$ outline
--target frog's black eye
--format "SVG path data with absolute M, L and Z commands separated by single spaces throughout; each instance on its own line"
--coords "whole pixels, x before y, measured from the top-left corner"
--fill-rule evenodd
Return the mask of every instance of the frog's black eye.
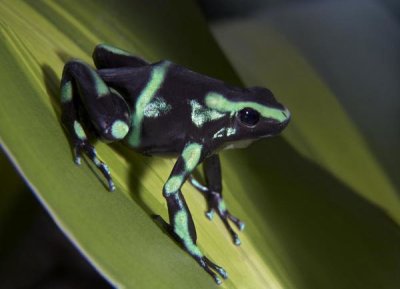
M 245 108 L 241 110 L 240 110 L 238 114 L 238 117 L 240 121 L 244 124 L 248 126 L 253 126 L 257 124 L 259 122 L 260 118 L 260 114 L 256 110 L 249 108 Z

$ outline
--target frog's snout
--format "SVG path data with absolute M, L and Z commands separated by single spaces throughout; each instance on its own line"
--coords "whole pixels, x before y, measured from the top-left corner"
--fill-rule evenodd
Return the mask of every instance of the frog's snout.
M 291 114 L 289 110 L 285 107 L 284 108 L 282 111 L 282 113 L 284 117 L 283 119 L 279 124 L 280 131 L 281 131 L 286 128 L 289 123 L 291 119 Z
M 282 110 L 282 114 L 283 114 L 285 118 L 283 122 L 286 126 L 289 123 L 291 118 L 291 114 L 289 110 L 285 107 L 283 111 Z

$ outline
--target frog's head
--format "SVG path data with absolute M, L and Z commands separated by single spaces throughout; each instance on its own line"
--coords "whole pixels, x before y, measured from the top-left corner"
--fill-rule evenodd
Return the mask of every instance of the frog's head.
M 244 89 L 239 93 L 233 93 L 232 95 L 226 96 L 216 93 L 209 93 L 206 97 L 206 105 L 211 108 L 221 112 L 229 113 L 230 117 L 229 127 L 226 130 L 226 140 L 228 144 L 234 147 L 244 147 L 256 140 L 277 135 L 287 126 L 290 120 L 290 114 L 289 110 L 277 101 L 274 97 L 271 91 L 265 88 L 257 87 Z

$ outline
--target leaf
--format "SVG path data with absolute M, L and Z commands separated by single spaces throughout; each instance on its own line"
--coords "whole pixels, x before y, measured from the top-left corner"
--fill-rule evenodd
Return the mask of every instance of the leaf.
M 301 9 L 293 9 L 279 14 L 251 19 L 216 25 L 214 31 L 221 44 L 245 83 L 250 86 L 255 85 L 267 86 L 277 95 L 280 100 L 288 106 L 292 113 L 292 123 L 285 132 L 286 139 L 304 156 L 330 172 L 360 195 L 385 210 L 396 222 L 400 223 L 400 202 L 398 190 L 392 182 L 364 137 L 360 132 L 335 95 L 328 83 L 335 80 L 323 79 L 298 50 L 278 31 L 280 22 L 288 37 L 298 37 L 299 21 L 288 26 L 292 18 L 297 16 L 300 20 L 306 13 Z M 379 119 L 386 119 L 386 111 L 373 110 L 374 104 L 361 102 L 360 106 L 371 105 L 374 114 L 380 113 Z M 381 140 L 394 138 L 389 131 L 385 134 L 385 128 L 380 125 Z M 326 9 L 325 15 L 319 16 L 321 21 L 332 14 L 333 9 Z M 343 15 L 348 8 L 344 8 L 335 15 Z M 317 15 L 322 10 L 310 8 Z M 237 37 L 242 38 L 241 45 L 237 44 Z M 308 52 L 312 54 L 321 53 L 320 50 Z M 308 40 L 313 43 L 318 42 L 316 35 L 314 40 Z M 333 59 L 334 51 L 326 59 Z M 270 18 L 275 19 L 275 25 L 271 24 Z M 342 73 L 338 71 L 335 77 L 339 78 Z M 354 84 L 346 83 L 349 89 Z M 281 19 L 289 19 L 286 23 Z M 386 122 L 385 127 L 391 126 Z M 304 24 L 305 30 L 309 26 Z M 339 84 L 344 87 L 343 81 Z M 312 30 L 313 24 L 308 29 Z M 320 64 L 325 60 L 320 59 Z M 373 117 L 378 118 L 378 114 Z
M 240 82 L 213 40 L 197 8 L 189 1 L 162 2 L 124 1 L 75 1 L 61 2 L 56 1 L 0 2 L 0 81 L 2 88 L 0 107 L 0 133 L 2 145 L 38 197 L 62 229 L 103 275 L 119 288 L 209 288 L 216 285 L 202 269 L 151 221 L 150 214 L 156 213 L 167 219 L 165 202 L 161 195 L 161 189 L 172 167 L 172 160 L 142 157 L 119 145 L 95 144 L 100 156 L 110 167 L 118 189 L 114 193 L 107 192 L 102 178 L 87 164 L 77 168 L 73 163 L 70 146 L 59 122 L 58 86 L 64 60 L 71 56 L 91 62 L 89 55 L 98 42 L 108 42 L 134 52 L 153 61 L 166 58 L 188 66 L 195 70 L 236 83 Z M 230 279 L 223 283 L 222 288 L 390 288 L 397 283 L 400 237 L 397 227 L 380 212 L 356 196 L 351 189 L 300 155 L 280 138 L 266 142 L 262 142 L 245 151 L 223 153 L 224 195 L 229 209 L 246 222 L 246 230 L 240 234 L 243 245 L 239 248 L 231 244 L 230 238 L 220 221 L 209 222 L 204 216 L 205 204 L 203 197 L 188 186 L 182 188 L 195 220 L 200 247 L 209 257 L 229 271 Z
M 167 219 L 165 201 L 161 194 L 161 188 L 171 170 L 173 161 L 143 158 L 117 145 L 112 148 L 102 143 L 96 145 L 99 155 L 111 168 L 118 190 L 113 193 L 107 192 L 101 178 L 96 177 L 96 172 L 86 164 L 79 168 L 74 165 L 69 143 L 59 121 L 58 84 L 64 61 L 71 55 L 89 62 L 91 49 L 99 42 L 108 42 L 145 56 L 151 60 L 167 58 L 175 60 L 208 74 L 239 82 L 215 44 L 197 10 L 190 2 L 178 1 L 174 4 L 161 3 L 143 6 L 140 1 L 124 6 L 111 8 L 109 2 L 85 2 L 71 1 L 62 5 L 58 2 L 50 1 L 17 3 L 4 1 L 1 5 L 0 52 L 1 65 L 0 78 L 3 88 L 0 109 L 0 133 L 3 146 L 36 195 L 68 237 L 74 242 L 95 267 L 115 285 L 122 288 L 207 288 L 214 285 L 212 279 L 151 220 L 150 213 L 158 213 Z M 204 217 L 205 203 L 203 197 L 191 188 L 184 187 L 198 230 L 200 248 L 211 258 L 226 268 L 232 277 L 222 287 L 242 288 L 250 284 L 256 288 L 282 287 L 279 277 L 273 274 L 273 269 L 257 256 L 257 250 L 246 233 L 242 234 L 243 247 L 238 248 L 232 244 L 229 236 L 220 221 L 211 223 Z M 126 14 L 128 7 L 137 17 Z M 226 198 L 235 201 L 226 189 Z M 126 27 L 132 27 L 132 31 L 127 31 Z M 174 17 L 164 12 L 170 11 Z M 251 219 L 246 222 L 251 226 Z

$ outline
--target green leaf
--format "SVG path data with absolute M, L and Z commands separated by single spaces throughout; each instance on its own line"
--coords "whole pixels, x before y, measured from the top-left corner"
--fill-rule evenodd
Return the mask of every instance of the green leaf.
M 113 193 L 107 191 L 101 178 L 86 164 L 79 168 L 74 165 L 69 143 L 59 121 L 58 84 L 64 61 L 70 55 L 90 62 L 91 49 L 99 42 L 109 42 L 147 57 L 151 60 L 168 58 L 187 65 L 208 74 L 239 82 L 212 38 L 196 7 L 189 2 L 161 3 L 145 6 L 140 2 L 111 9 L 106 1 L 101 3 L 72 1 L 61 5 L 53 1 L 24 3 L 2 2 L 0 6 L 1 16 L 0 47 L 2 95 L 0 110 L 0 133 L 4 147 L 37 196 L 63 230 L 96 267 L 103 274 L 117 287 L 166 288 L 207 288 L 214 285 L 212 279 L 151 220 L 150 213 L 160 214 L 167 220 L 165 201 L 161 194 L 161 188 L 172 168 L 172 160 L 144 158 L 120 146 L 111 147 L 101 143 L 96 146 L 99 155 L 111 168 L 118 190 Z M 278 278 L 270 267 L 257 254 L 250 237 L 246 233 L 242 234 L 243 247 L 238 248 L 232 244 L 228 234 L 220 221 L 210 222 L 204 216 L 205 202 L 202 196 L 192 188 L 185 186 L 188 203 L 195 218 L 201 249 L 212 259 L 226 268 L 232 277 L 223 286 L 242 288 L 247 283 L 255 286 L 280 287 Z M 238 204 L 236 209 L 234 199 L 226 189 L 226 196 L 233 211 L 246 212 Z M 125 14 L 128 7 L 136 17 Z M 251 220 L 246 220 L 248 225 L 252 227 Z
M 151 220 L 150 214 L 156 213 L 167 219 L 166 205 L 160 191 L 173 165 L 173 160 L 143 157 L 117 144 L 109 146 L 99 142 L 95 146 L 102 159 L 110 166 L 117 188 L 112 194 L 106 190 L 104 180 L 86 162 L 80 167 L 74 166 L 70 146 L 59 121 L 58 85 L 63 65 L 66 59 L 71 56 L 90 62 L 90 52 L 98 42 L 107 42 L 134 52 L 151 60 L 170 59 L 204 73 L 235 83 L 240 82 L 211 36 L 196 6 L 190 1 L 75 1 L 32 1 L 22 2 L 4 1 L 0 3 L 0 81 L 2 88 L 0 103 L 0 133 L 2 145 L 40 200 L 61 228 L 104 276 L 119 288 L 209 288 L 215 285 L 210 277 Z M 240 234 L 243 245 L 239 248 L 233 245 L 227 232 L 219 220 L 210 222 L 204 217 L 205 199 L 187 184 L 183 189 L 197 227 L 199 247 L 215 262 L 227 269 L 231 278 L 222 284 L 222 288 L 391 288 L 397 283 L 400 237 L 398 227 L 379 211 L 354 194 L 353 189 L 302 156 L 282 139 L 278 138 L 267 142 L 262 142 L 246 151 L 222 153 L 224 188 L 224 196 L 229 209 L 246 222 L 246 230 Z M 291 141 L 293 129 L 286 134 Z M 289 103 L 290 109 L 295 110 L 294 103 Z

